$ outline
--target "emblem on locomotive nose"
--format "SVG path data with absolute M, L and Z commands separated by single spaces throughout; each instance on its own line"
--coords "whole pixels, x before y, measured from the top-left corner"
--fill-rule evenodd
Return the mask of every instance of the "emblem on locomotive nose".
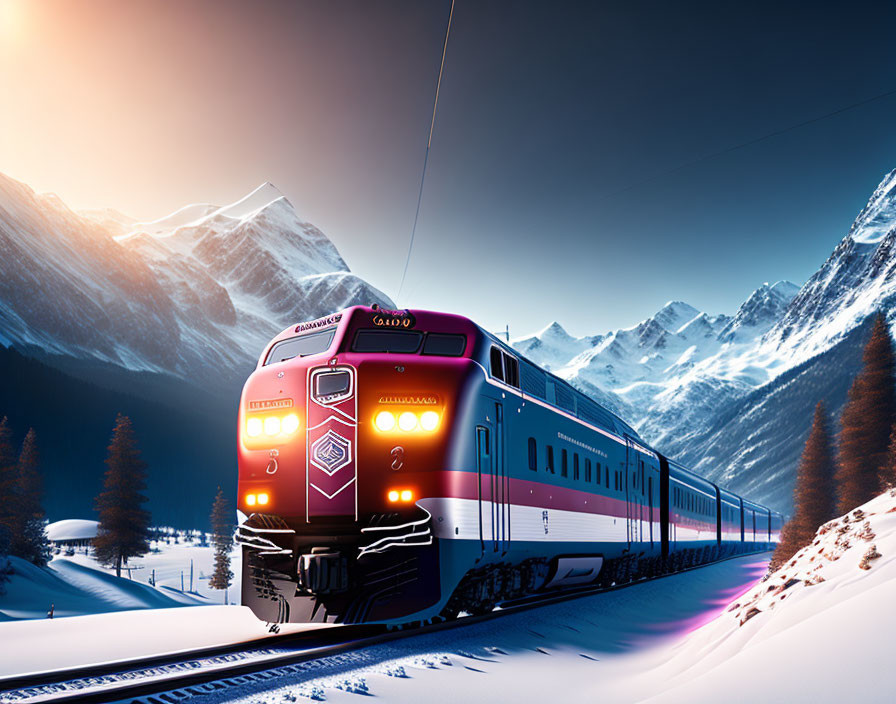
M 311 449 L 311 457 L 315 465 L 331 476 L 337 471 L 351 462 L 351 441 L 332 430 L 328 430 L 326 434 L 313 443 Z

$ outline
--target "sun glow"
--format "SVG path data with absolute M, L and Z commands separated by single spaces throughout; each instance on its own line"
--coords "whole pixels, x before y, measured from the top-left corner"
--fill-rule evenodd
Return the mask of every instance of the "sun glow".
M 6 43 L 21 36 L 24 26 L 25 4 L 25 0 L 0 0 L 0 40 Z

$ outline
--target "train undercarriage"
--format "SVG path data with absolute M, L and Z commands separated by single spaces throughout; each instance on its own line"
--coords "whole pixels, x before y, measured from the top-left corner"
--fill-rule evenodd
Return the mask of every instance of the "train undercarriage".
M 326 534 L 310 535 L 304 526 L 301 534 L 279 517 L 254 513 L 237 531 L 237 541 L 242 547 L 242 603 L 250 607 L 259 618 L 272 624 L 306 622 L 416 624 L 456 618 L 463 613 L 475 615 L 491 611 L 496 605 L 541 592 L 588 587 L 610 587 L 684 570 L 747 551 L 751 545 L 726 544 L 679 550 L 667 555 L 626 554 L 606 559 L 602 556 L 530 557 L 514 562 L 496 560 L 447 575 L 439 552 L 456 546 L 445 546 L 429 532 L 429 514 L 420 507 L 414 515 L 385 514 L 373 516 L 360 533 L 353 522 L 340 533 L 339 526 L 328 524 Z M 476 563 L 464 560 L 464 566 Z

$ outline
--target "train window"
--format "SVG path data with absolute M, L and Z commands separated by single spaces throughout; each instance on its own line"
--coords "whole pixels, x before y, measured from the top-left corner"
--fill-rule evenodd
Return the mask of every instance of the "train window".
M 520 386 L 519 377 L 519 363 L 517 359 L 505 353 L 504 356 L 504 377 L 507 384 L 517 388 Z
M 585 482 L 590 483 L 592 479 L 591 459 L 585 458 Z
M 422 351 L 422 355 L 428 355 L 458 357 L 463 355 L 466 345 L 466 336 L 462 334 L 429 333 L 425 339 Z
M 492 377 L 502 381 L 504 380 L 503 363 L 503 356 L 500 349 L 498 347 L 492 346 L 490 352 L 490 369 Z
M 424 333 L 418 331 L 396 330 L 367 330 L 363 329 L 357 331 L 352 347 L 352 352 L 367 353 L 382 353 L 415 354 L 419 348 Z
M 573 478 L 576 482 L 580 479 L 580 470 L 579 457 L 578 453 L 574 453 L 573 458 Z
M 605 484 L 607 489 L 611 488 L 610 487 L 609 482 L 610 482 L 609 475 L 609 467 L 605 467 Z
M 565 478 L 568 476 L 568 451 L 564 448 L 561 452 L 561 476 Z
M 282 362 L 297 357 L 302 357 L 322 353 L 328 349 L 334 338 L 336 331 L 335 327 L 329 330 L 318 331 L 284 340 L 274 345 L 266 358 L 265 365 Z
M 555 473 L 554 460 L 554 454 L 552 445 L 547 445 L 546 451 L 547 457 L 547 470 L 552 473 Z
M 598 485 L 601 483 L 601 462 L 595 462 L 595 480 Z
M 536 442 L 535 438 L 531 437 L 528 440 L 528 459 L 529 469 L 533 471 L 537 471 L 537 449 Z

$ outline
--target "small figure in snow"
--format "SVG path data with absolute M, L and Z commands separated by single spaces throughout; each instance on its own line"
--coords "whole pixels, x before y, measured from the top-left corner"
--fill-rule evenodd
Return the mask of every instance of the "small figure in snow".
M 47 617 L 48 619 L 52 619 L 54 618 L 54 614 L 55 604 L 51 603 L 50 607 L 47 613 Z

